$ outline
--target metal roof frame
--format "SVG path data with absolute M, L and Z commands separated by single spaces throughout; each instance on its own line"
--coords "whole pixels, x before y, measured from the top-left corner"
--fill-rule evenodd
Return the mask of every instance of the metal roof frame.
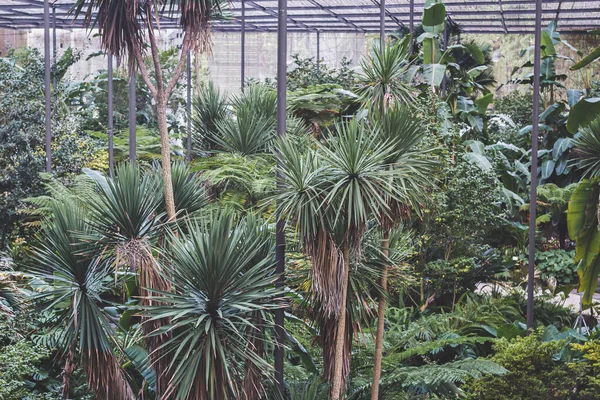
M 376 0 L 288 0 L 288 32 L 301 32 L 378 33 L 380 29 L 380 2 Z M 444 2 L 449 16 L 462 27 L 464 33 L 505 33 L 522 34 L 534 32 L 535 0 L 449 0 Z M 600 28 L 600 1 L 578 0 L 544 0 L 541 15 L 543 24 L 558 19 L 561 33 L 580 33 Z M 20 30 L 43 28 L 44 0 L 0 0 L 0 28 Z M 277 32 L 277 0 L 245 0 L 245 31 Z M 425 0 L 414 0 L 413 14 L 411 11 L 411 0 L 386 0 L 385 5 L 385 31 L 392 32 L 421 18 Z M 70 12 L 75 0 L 55 0 L 51 5 L 57 29 L 77 29 L 82 27 L 81 19 L 75 21 Z M 242 0 L 230 0 L 231 20 L 213 22 L 214 31 L 238 32 L 242 30 Z M 166 29 L 178 27 L 177 17 L 161 14 L 161 26 Z

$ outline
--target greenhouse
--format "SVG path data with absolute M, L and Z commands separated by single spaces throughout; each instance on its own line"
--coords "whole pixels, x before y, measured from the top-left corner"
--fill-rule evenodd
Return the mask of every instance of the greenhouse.
M 0 0 L 0 400 L 50 399 L 273 400 L 451 399 L 486 400 L 600 399 L 600 1 L 521 0 Z

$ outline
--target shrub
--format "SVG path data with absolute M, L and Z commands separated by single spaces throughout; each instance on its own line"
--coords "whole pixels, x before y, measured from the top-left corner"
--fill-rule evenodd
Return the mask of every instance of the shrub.
M 24 340 L 21 340 L 13 344 L 3 347 L 0 352 L 0 399 L 7 400 L 18 400 L 23 398 L 27 392 L 27 382 L 26 378 L 31 378 L 34 374 L 38 372 L 38 367 L 41 361 L 50 355 L 49 350 L 35 345 Z
M 495 354 L 491 360 L 509 369 L 509 373 L 500 377 L 494 376 L 473 380 L 470 385 L 470 390 L 467 397 L 471 399 L 488 399 L 503 400 L 526 399 L 569 399 L 586 400 L 596 399 L 600 383 L 600 379 L 594 378 L 600 366 L 600 343 L 596 341 L 589 341 L 583 344 L 571 344 L 570 349 L 582 354 L 572 362 L 559 362 L 557 354 L 565 348 L 565 342 L 561 340 L 543 341 L 539 331 L 528 336 L 516 338 L 510 341 L 503 339 L 499 340 L 494 346 Z
M 558 284 L 567 284 L 576 283 L 578 278 L 577 273 L 577 266 L 574 262 L 575 250 L 567 251 L 559 249 L 536 253 L 536 267 L 540 270 L 542 279 L 547 280 L 550 278 L 555 278 Z

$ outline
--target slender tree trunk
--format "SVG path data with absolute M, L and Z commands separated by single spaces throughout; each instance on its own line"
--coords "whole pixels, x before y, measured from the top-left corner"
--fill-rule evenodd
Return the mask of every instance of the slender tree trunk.
M 388 282 L 388 266 L 386 265 L 383 269 L 381 278 L 382 294 L 379 299 L 378 306 L 378 318 L 374 362 L 373 380 L 372 389 L 371 400 L 379 400 L 379 385 L 381 376 L 382 360 L 382 352 L 384 333 L 385 312 L 386 306 L 386 301 Z M 383 249 L 383 253 L 387 258 L 389 251 L 389 232 L 384 232 Z
M 76 365 L 74 359 L 74 351 L 73 346 L 66 354 L 66 358 L 65 363 L 62 374 L 62 383 L 63 381 L 62 394 L 61 392 L 63 398 L 67 399 L 71 398 L 71 379 L 74 369 L 75 371 Z
M 334 379 L 332 384 L 331 395 L 332 399 L 336 400 L 340 399 L 343 392 L 343 385 L 344 379 L 343 375 L 344 355 L 345 342 L 346 338 L 345 334 L 346 328 L 346 305 L 349 280 L 350 258 L 350 248 L 349 239 L 346 239 L 343 250 L 344 264 L 344 275 L 342 287 L 342 303 L 338 320 L 338 324 L 335 348 L 335 356 Z
M 161 144 L 162 177 L 164 182 L 165 200 L 167 216 L 170 221 L 175 220 L 175 206 L 171 170 L 170 144 L 169 139 L 168 127 L 166 111 L 167 107 L 167 102 L 163 94 L 160 94 L 156 105 L 157 109 L 158 122 Z

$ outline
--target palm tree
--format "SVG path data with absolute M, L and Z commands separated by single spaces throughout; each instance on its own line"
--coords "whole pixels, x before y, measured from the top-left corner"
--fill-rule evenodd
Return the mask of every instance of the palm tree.
M 386 198 L 398 198 L 402 196 L 391 184 L 390 178 L 397 173 L 385 163 L 393 149 L 390 143 L 379 141 L 379 134 L 356 121 L 335 125 L 333 134 L 327 138 L 326 144 L 315 143 L 317 149 L 303 154 L 298 154 L 291 143 L 284 143 L 280 148 L 282 171 L 282 182 L 281 193 L 277 196 L 279 212 L 295 221 L 304 250 L 311 258 L 313 265 L 313 288 L 317 298 L 321 300 L 324 311 L 336 319 L 331 397 L 339 400 L 345 385 L 345 378 L 349 372 L 348 331 L 346 308 L 351 258 L 359 259 L 364 234 L 370 221 L 376 223 L 390 211 Z
M 401 107 L 396 104 L 383 112 L 375 113 L 375 123 L 380 127 L 376 131 L 379 135 L 379 140 L 384 143 L 389 143 L 393 149 L 385 161 L 395 173 L 391 183 L 400 195 L 399 197 L 386 197 L 388 213 L 382 213 L 381 228 L 383 232 L 382 245 L 387 256 L 389 245 L 390 232 L 403 220 L 407 218 L 411 209 L 418 211 L 421 203 L 426 199 L 425 189 L 432 184 L 431 174 L 438 163 L 426 157 L 429 151 L 416 148 L 427 132 L 422 129 L 420 121 L 412 113 L 408 107 Z M 377 400 L 379 395 L 379 382 L 381 375 L 381 366 L 383 345 L 388 273 L 388 266 L 384 265 L 382 270 L 381 283 L 383 294 L 379 299 L 377 318 L 378 318 L 375 352 L 372 394 L 372 399 Z
M 162 175 L 164 182 L 164 193 L 167 217 L 171 220 L 175 219 L 176 209 L 171 178 L 171 167 L 170 148 L 167 118 L 167 107 L 168 101 L 182 73 L 188 51 L 205 50 L 208 46 L 208 36 L 211 19 L 222 17 L 222 0 L 170 0 L 166 2 L 109 0 L 77 0 L 72 10 L 76 16 L 84 12 L 84 27 L 98 29 L 102 48 L 113 54 L 129 57 L 130 69 L 133 73 L 136 64 L 144 81 L 156 103 L 156 107 L 161 144 Z M 183 32 L 183 39 L 180 58 L 174 73 L 167 83 L 163 75 L 156 36 L 159 29 L 159 16 L 165 14 L 179 16 L 179 24 Z M 142 59 L 147 45 L 149 45 L 154 71 L 148 71 Z
M 171 377 L 164 398 L 208 400 L 238 399 L 258 399 L 263 391 L 261 380 L 269 379 L 272 368 L 260 353 L 266 339 L 265 330 L 272 328 L 268 312 L 280 307 L 281 292 L 274 287 L 276 276 L 272 273 L 274 262 L 274 248 L 268 228 L 252 217 L 235 222 L 231 215 L 219 214 L 202 223 L 188 221 L 186 229 L 189 234 L 169 234 L 169 256 L 172 262 L 172 270 L 165 278 L 174 287 L 174 291 L 153 290 L 148 300 L 154 304 L 146 308 L 153 321 L 168 319 L 170 323 L 149 335 L 160 335 L 167 330 L 173 332 L 172 338 L 163 344 L 164 357 L 169 359 L 168 370 Z
M 357 91 L 361 98 L 362 102 L 367 104 L 371 108 L 382 110 L 396 103 L 409 104 L 413 96 L 409 83 L 409 74 L 410 38 L 408 36 L 394 42 L 381 47 L 378 41 L 374 41 L 372 51 L 369 57 L 365 57 L 361 62 L 361 66 L 363 73 L 359 80 L 359 87 Z
M 97 243 L 103 246 L 105 255 L 118 268 L 128 267 L 137 274 L 141 306 L 149 305 L 148 290 L 170 290 L 170 285 L 159 272 L 159 267 L 153 255 L 153 248 L 156 244 L 158 237 L 164 234 L 163 213 L 159 212 L 163 203 L 159 182 L 150 174 L 143 174 L 141 168 L 134 164 L 127 163 L 116 166 L 114 178 L 108 178 L 95 171 L 85 170 L 85 172 L 97 182 L 99 195 L 90 199 L 88 204 L 91 211 L 90 224 L 99 236 Z M 162 394 L 166 386 L 165 364 L 158 353 L 152 353 L 157 375 L 157 394 Z M 157 350 L 168 335 L 162 337 L 150 337 L 146 343 L 150 351 Z M 153 331 L 167 321 L 153 321 L 154 327 L 149 324 L 144 325 L 146 333 Z
M 112 322 L 103 310 L 107 305 L 101 298 L 111 290 L 106 284 L 111 281 L 111 263 L 106 259 L 100 258 L 97 246 L 86 239 L 92 234 L 85 209 L 74 203 L 64 203 L 56 202 L 51 205 L 53 215 L 44 222 L 39 243 L 35 248 L 33 257 L 37 265 L 32 270 L 34 275 L 46 280 L 52 289 L 33 297 L 45 308 L 54 311 L 61 331 L 58 343 L 59 350 L 66 359 L 63 374 L 63 398 L 70 398 L 70 377 L 77 363 L 81 363 L 87 374 L 88 387 L 95 392 L 97 399 L 136 399 L 127 379 L 113 350 L 115 333 Z

